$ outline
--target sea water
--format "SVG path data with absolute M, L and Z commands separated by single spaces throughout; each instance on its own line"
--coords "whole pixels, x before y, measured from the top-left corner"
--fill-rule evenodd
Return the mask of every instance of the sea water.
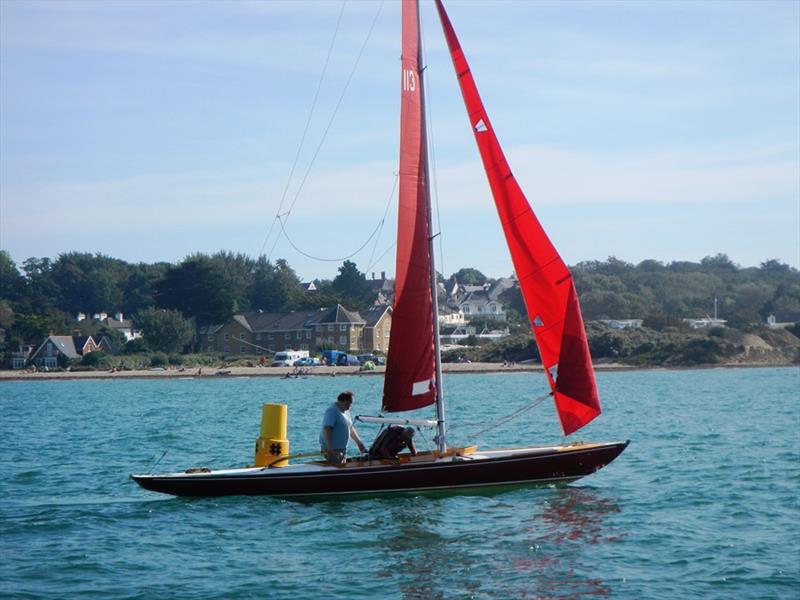
M 344 388 L 356 391 L 355 413 L 375 414 L 383 382 L 381 376 L 319 377 L 291 380 L 269 378 L 0 382 L 0 597 L 19 598 L 580 598 L 800 598 L 800 369 L 771 369 L 611 372 L 597 374 L 605 412 L 571 439 L 594 441 L 632 440 L 627 450 L 608 468 L 564 488 L 546 487 L 475 496 L 403 497 L 351 501 L 303 503 L 260 497 L 180 499 L 144 491 L 127 478 L 131 472 L 171 471 L 193 466 L 221 468 L 251 463 L 263 402 L 288 403 L 291 452 L 314 451 L 323 410 Z M 489 447 L 555 443 L 563 441 L 549 400 L 501 428 L 477 433 L 546 392 L 541 374 L 446 375 L 445 379 L 451 443 Z M 369 440 L 377 430 L 361 425 L 361 434 Z M 421 447 L 428 446 L 430 434 L 416 439 Z

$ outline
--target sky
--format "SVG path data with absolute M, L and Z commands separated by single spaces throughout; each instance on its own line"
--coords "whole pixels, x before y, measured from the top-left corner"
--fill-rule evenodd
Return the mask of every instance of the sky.
M 346 256 L 366 273 L 394 273 L 400 84 L 400 5 L 397 1 L 131 2 L 46 2 L 4 0 L 0 2 L 0 245 L 16 262 L 73 251 L 97 252 L 134 262 L 178 261 L 195 252 L 226 251 L 286 259 L 303 279 L 332 278 Z M 550 2 L 454 0 L 445 3 L 508 161 L 546 231 L 568 264 L 614 256 L 630 262 L 692 260 L 723 252 L 743 267 L 774 258 L 800 268 L 800 2 Z M 432 2 L 421 2 L 433 164 L 435 225 L 440 234 L 436 268 L 445 275 L 472 266 L 495 278 L 513 270 Z

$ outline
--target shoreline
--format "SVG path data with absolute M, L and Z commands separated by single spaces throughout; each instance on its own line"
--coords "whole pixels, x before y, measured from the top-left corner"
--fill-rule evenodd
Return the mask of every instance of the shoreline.
M 294 367 L 237 367 L 203 367 L 201 373 L 195 368 L 173 369 L 149 369 L 111 372 L 107 371 L 82 371 L 24 372 L 9 370 L 0 370 L 0 381 L 32 381 L 57 380 L 174 379 L 216 379 L 250 377 L 264 377 L 294 379 L 291 375 L 294 371 Z M 616 363 L 599 364 L 594 366 L 596 372 L 644 371 L 657 370 L 671 371 L 716 369 L 725 368 L 783 368 L 800 367 L 796 364 L 768 364 L 755 362 L 682 366 L 639 366 Z M 504 366 L 498 363 L 443 363 L 442 369 L 444 373 L 477 374 L 543 372 L 541 364 L 531 365 L 520 364 Z M 368 376 L 384 375 L 385 367 L 381 366 L 371 371 L 360 371 L 358 367 L 339 367 L 317 366 L 299 377 L 328 377 L 357 375 Z

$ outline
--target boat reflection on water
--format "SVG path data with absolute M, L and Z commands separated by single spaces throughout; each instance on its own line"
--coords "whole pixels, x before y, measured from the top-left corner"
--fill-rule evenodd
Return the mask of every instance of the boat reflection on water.
M 619 540 L 622 534 L 613 524 L 613 515 L 621 511 L 615 500 L 604 491 L 588 488 L 549 488 L 494 495 L 481 505 L 476 504 L 476 498 L 456 497 L 436 501 L 420 498 L 386 500 L 386 514 L 391 516 L 393 527 L 387 531 L 385 519 L 377 519 L 365 527 L 382 532 L 375 559 L 379 562 L 376 575 L 387 580 L 387 591 L 399 588 L 403 598 L 492 597 L 575 598 L 611 595 L 612 589 L 599 574 L 604 547 Z
M 602 562 L 593 556 L 602 556 L 605 552 L 597 547 L 617 542 L 624 535 L 611 522 L 610 516 L 620 512 L 620 506 L 606 492 L 590 488 L 562 488 L 552 490 L 548 498 L 543 499 L 541 511 L 527 520 L 523 527 L 527 552 L 514 558 L 514 569 L 526 571 L 531 575 L 530 586 L 523 594 L 539 598 L 582 598 L 590 596 L 609 596 L 612 590 L 608 583 L 598 576 Z
M 471 573 L 478 561 L 469 542 L 472 536 L 466 534 L 462 537 L 458 529 L 447 530 L 448 515 L 452 510 L 447 500 L 433 501 L 429 498 L 417 497 L 401 499 L 391 503 L 391 515 L 395 525 L 381 545 L 382 553 L 382 567 L 377 570 L 376 576 L 397 582 L 386 587 L 392 590 L 396 584 L 400 587 L 401 598 L 414 598 L 437 599 L 448 597 L 470 597 L 481 589 L 481 582 L 473 580 Z

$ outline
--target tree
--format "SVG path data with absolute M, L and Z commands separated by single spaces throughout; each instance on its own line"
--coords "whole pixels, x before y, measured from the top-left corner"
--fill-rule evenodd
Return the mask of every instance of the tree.
M 98 253 L 94 255 L 89 253 L 69 252 L 60 255 L 52 266 L 51 277 L 59 290 L 57 307 L 73 315 L 83 311 L 91 313 L 119 310 L 123 301 L 123 288 L 128 278 L 129 266 L 126 262 Z
M 589 336 L 588 341 L 592 358 L 613 358 L 622 357 L 627 354 L 623 337 L 619 335 L 609 332 L 605 332 L 598 336 Z
M 164 277 L 169 267 L 168 263 L 160 263 L 150 264 L 141 263 L 130 266 L 127 279 L 122 285 L 123 301 L 121 309 L 125 314 L 132 314 L 142 309 L 155 305 L 155 297 L 157 285 Z
M 358 307 L 368 305 L 372 299 L 372 291 L 367 282 L 365 274 L 361 273 L 354 262 L 346 260 L 339 269 L 339 274 L 333 281 L 332 285 L 334 290 L 341 295 L 344 301 L 350 306 L 354 306 Z
M 211 262 L 219 268 L 226 278 L 226 285 L 233 295 L 235 310 L 248 310 L 251 306 L 249 291 L 252 285 L 257 262 L 244 254 L 221 251 L 210 256 Z
M 4 250 L 0 250 L 0 298 L 13 302 L 17 301 L 24 295 L 25 289 L 25 280 L 18 270 L 16 265 L 8 252 Z
M 654 313 L 646 316 L 643 320 L 643 326 L 656 331 L 662 331 L 668 328 L 681 328 L 685 326 L 684 322 L 678 318 L 661 313 Z
M 706 256 L 701 261 L 702 266 L 708 269 L 717 270 L 734 271 L 738 270 L 738 266 L 730 260 L 727 254 L 720 253 L 714 256 Z
M 776 259 L 770 259 L 760 264 L 760 269 L 768 273 L 777 274 L 785 274 L 790 273 L 794 270 L 790 265 L 783 263 Z
M 301 304 L 300 283 L 299 279 L 294 271 L 284 259 L 278 259 L 275 265 L 261 256 L 255 266 L 253 280 L 248 293 L 250 306 L 270 312 L 282 312 L 296 308 Z
M 648 272 L 663 272 L 665 268 L 664 264 L 660 261 L 652 259 L 646 259 L 639 263 L 636 268 L 641 271 Z
M 97 349 L 96 351 L 90 352 L 82 356 L 81 365 L 86 366 L 94 367 L 107 366 L 108 363 L 106 353 Z
M 149 349 L 168 353 L 180 351 L 191 342 L 193 335 L 193 329 L 190 323 L 185 319 L 180 311 L 149 308 L 137 312 L 133 317 L 133 321 L 136 327 L 142 330 L 144 339 Z
M 587 319 L 612 319 L 631 318 L 630 304 L 623 295 L 615 292 L 607 292 L 597 291 L 584 294 L 580 297 L 580 303 L 584 317 Z
M 447 284 L 448 291 L 456 280 L 459 284 L 476 285 L 482 285 L 487 282 L 488 278 L 483 273 L 476 269 L 472 268 L 461 268 L 448 279 Z
M 20 308 L 23 312 L 37 313 L 42 314 L 48 309 L 55 306 L 60 292 L 52 277 L 52 263 L 49 258 L 41 258 L 31 257 L 22 262 L 27 282 L 27 292 L 24 304 L 24 309 Z
M 9 333 L 9 337 L 13 338 L 20 343 L 29 342 L 39 344 L 50 332 L 54 332 L 53 321 L 45 315 L 27 314 L 17 314 L 14 323 Z
M 180 311 L 184 315 L 195 318 L 200 325 L 223 323 L 229 319 L 234 311 L 234 297 L 227 278 L 221 268 L 205 255 L 198 254 L 186 258 L 182 263 L 168 269 L 163 280 L 156 285 L 156 300 L 158 307 Z
M 0 329 L 8 330 L 14 323 L 15 317 L 14 311 L 10 305 L 6 300 L 0 300 Z

